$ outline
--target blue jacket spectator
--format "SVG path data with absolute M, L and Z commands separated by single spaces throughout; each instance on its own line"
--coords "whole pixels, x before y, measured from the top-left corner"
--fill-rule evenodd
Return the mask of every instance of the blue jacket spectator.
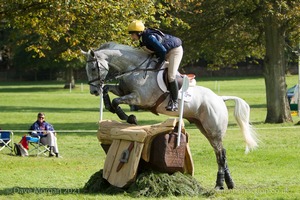
M 43 133 L 49 131 L 54 131 L 54 130 L 53 126 L 49 123 L 45 121 L 43 121 L 38 120 L 32 124 L 29 129 L 29 130 L 33 130 L 30 134 L 32 135 L 30 136 L 37 137 L 45 137 L 48 136 Z
M 40 137 L 40 140 L 42 144 L 47 145 L 50 147 L 49 157 L 55 156 L 57 157 L 61 157 L 58 150 L 56 134 L 54 129 L 53 126 L 45 121 L 45 114 L 40 112 L 41 113 L 38 113 L 36 122 L 35 122 L 30 126 L 29 130 L 31 130 L 30 134 L 34 137 Z

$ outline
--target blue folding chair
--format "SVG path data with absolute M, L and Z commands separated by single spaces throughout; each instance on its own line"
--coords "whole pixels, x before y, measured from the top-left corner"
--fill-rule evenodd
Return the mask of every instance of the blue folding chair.
M 44 145 L 44 144 L 40 142 L 40 137 L 38 137 L 26 136 L 26 140 L 27 140 L 30 146 L 29 149 L 30 149 L 28 153 L 32 155 L 34 152 L 34 155 L 38 156 L 42 154 L 45 154 L 43 155 L 47 156 L 46 152 L 50 152 L 50 148 L 46 145 Z
M 13 132 L 11 131 L 6 131 L 6 130 L 4 131 L 0 130 L 0 150 L 1 152 L 4 148 L 8 148 L 11 152 L 12 155 L 13 151 L 13 146 L 12 148 L 13 140 Z

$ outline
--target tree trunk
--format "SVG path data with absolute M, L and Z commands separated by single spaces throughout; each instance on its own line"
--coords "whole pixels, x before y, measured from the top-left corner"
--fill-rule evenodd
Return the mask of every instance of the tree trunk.
M 285 38 L 285 31 L 283 26 L 278 22 L 276 17 L 270 15 L 264 19 L 265 32 L 266 46 L 266 53 L 264 61 L 264 74 L 266 90 L 267 110 L 266 123 L 277 123 L 292 122 L 289 105 L 286 93 L 287 87 L 285 77 L 285 67 L 286 65 L 284 52 Z
M 71 87 L 74 88 L 75 88 L 75 82 L 73 69 L 72 67 L 68 67 L 66 70 L 66 82 L 64 87 L 65 89 L 69 89 L 70 88 L 70 83 L 71 85 Z

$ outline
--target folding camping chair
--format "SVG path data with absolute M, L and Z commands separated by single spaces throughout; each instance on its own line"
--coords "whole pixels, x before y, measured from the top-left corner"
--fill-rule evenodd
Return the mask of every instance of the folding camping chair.
M 29 155 L 34 155 L 38 156 L 42 154 L 45 154 L 43 155 L 47 156 L 46 152 L 50 152 L 50 147 L 49 149 L 48 145 L 44 145 L 42 142 L 41 144 L 40 137 L 38 137 L 26 136 L 26 140 L 27 140 L 30 146 L 28 151 Z
M 13 151 L 13 146 L 12 148 L 13 140 L 13 132 L 11 131 L 6 131 L 6 130 L 4 131 L 0 130 L 0 151 L 4 149 L 5 147 L 9 149 L 11 152 L 12 155 Z

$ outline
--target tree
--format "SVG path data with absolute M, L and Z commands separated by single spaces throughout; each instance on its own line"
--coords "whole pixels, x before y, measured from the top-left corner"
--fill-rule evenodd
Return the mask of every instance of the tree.
M 231 65 L 243 60 L 248 57 L 260 59 L 264 58 L 264 75 L 266 88 L 267 110 L 266 123 L 279 123 L 292 121 L 288 101 L 286 95 L 286 90 L 285 73 L 287 57 L 286 56 L 286 41 L 289 41 L 290 45 L 296 46 L 296 39 L 299 39 L 300 0 L 243 0 L 239 1 L 229 0 L 210 0 L 196 1 L 190 0 L 189 2 L 185 1 L 172 4 L 168 3 L 172 8 L 173 14 L 180 18 L 189 25 L 189 30 L 180 30 L 179 33 L 184 40 L 186 47 L 186 52 L 189 52 L 187 59 L 191 61 L 193 55 L 197 55 L 209 61 L 211 67 L 217 68 L 223 65 Z
M 48 57 L 51 53 L 55 52 L 56 56 L 56 61 L 60 63 L 66 63 L 65 68 L 72 68 L 80 66 L 79 61 L 81 57 L 80 48 L 86 48 L 97 47 L 101 44 L 108 41 L 113 41 L 125 43 L 129 44 L 129 38 L 127 34 L 127 24 L 134 19 L 140 19 L 156 23 L 154 16 L 156 12 L 156 6 L 152 0 L 131 0 L 117 1 L 111 0 L 101 1 L 87 0 L 83 1 L 75 0 L 58 1 L 46 0 L 29 0 L 25 1 L 13 0 L 3 0 L 0 4 L 0 13 L 1 19 L 5 19 L 7 27 L 11 27 L 20 31 L 25 35 L 38 35 L 37 40 L 26 47 L 26 50 L 35 52 L 39 58 Z M 21 44 L 28 44 L 27 37 L 15 37 L 16 43 Z M 70 76 L 69 81 L 74 79 Z M 163 8 L 158 9 L 163 11 Z

